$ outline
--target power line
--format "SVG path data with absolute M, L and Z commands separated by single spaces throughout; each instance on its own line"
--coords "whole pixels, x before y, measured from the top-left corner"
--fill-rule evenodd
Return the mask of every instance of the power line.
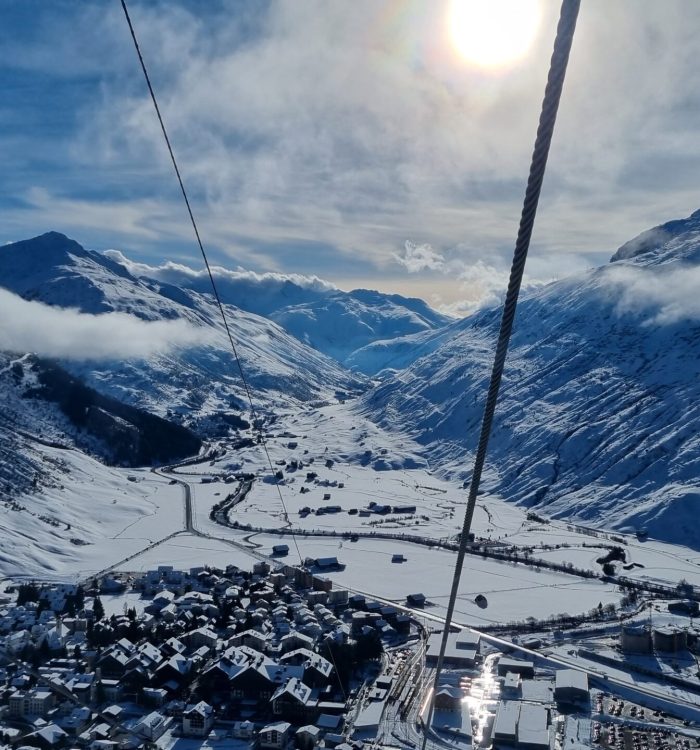
M 140 48 L 125 0 L 121 0 L 121 4 L 131 35 L 152 101 L 176 175 L 179 185 L 211 285 L 217 306 L 219 310 L 230 345 L 250 407 L 254 429 L 258 423 L 260 427 L 259 437 L 274 480 L 275 473 L 262 428 L 262 422 L 259 421 L 252 397 L 252 392 L 244 373 L 243 369 L 216 285 L 215 281 L 182 178 L 149 75 Z M 283 509 L 286 520 L 289 524 L 289 517 L 279 483 L 275 482 L 281 505 Z M 303 561 L 295 534 L 291 531 L 292 538 L 301 564 Z
M 435 695 L 438 689 L 451 624 L 469 535 L 492 425 L 526 261 L 564 80 L 581 0 L 563 0 L 532 158 L 512 264 L 508 289 L 504 305 L 492 372 L 484 410 L 482 425 L 472 475 L 458 553 L 437 663 L 435 677 L 424 734 L 423 749 L 426 744 L 428 731 L 432 722 Z

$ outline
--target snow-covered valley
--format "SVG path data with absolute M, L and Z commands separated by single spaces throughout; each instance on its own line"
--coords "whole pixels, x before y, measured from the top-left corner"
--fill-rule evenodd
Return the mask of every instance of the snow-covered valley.
M 66 472 L 62 483 L 32 496 L 25 511 L 5 510 L 3 523 L 11 543 L 0 562 L 4 576 L 77 581 L 111 568 L 138 572 L 162 563 L 185 567 L 201 564 L 250 566 L 261 556 L 293 563 L 305 558 L 337 557 L 343 568 L 326 573 L 344 587 L 401 604 L 409 593 L 422 592 L 427 598 L 426 617 L 444 614 L 456 554 L 449 549 L 425 544 L 425 540 L 453 541 L 460 527 L 466 496 L 459 482 L 439 479 L 420 456 L 420 447 L 407 437 L 386 432 L 358 416 L 351 403 L 308 409 L 282 414 L 268 432 L 267 444 L 275 470 L 284 472 L 282 484 L 273 483 L 261 445 L 233 448 L 229 441 L 218 441 L 212 448 L 218 456 L 158 474 L 146 469 L 108 469 L 76 452 L 44 447 L 42 460 L 60 461 Z M 483 496 L 472 526 L 475 536 L 495 550 L 508 547 L 528 550 L 530 556 L 600 573 L 599 559 L 612 544 L 622 543 L 627 556 L 623 573 L 641 581 L 674 585 L 681 579 L 700 586 L 700 554 L 688 548 L 603 533 L 557 521 L 544 523 L 497 496 Z M 618 603 L 620 596 L 616 583 L 473 553 L 467 556 L 456 613 L 457 621 L 480 625 L 587 612 L 600 604 Z M 232 473 L 256 474 L 250 493 L 228 513 L 228 527 L 212 519 L 212 509 L 235 490 Z M 183 488 L 172 479 L 189 484 L 192 506 L 192 529 L 188 531 Z M 370 503 L 405 508 L 404 513 L 370 511 Z M 289 547 L 289 555 L 275 559 L 272 548 L 283 543 Z M 474 603 L 478 593 L 489 599 L 486 611 Z M 396 535 L 395 539 L 371 538 L 376 533 Z M 51 516 L 55 524 L 39 519 L 39 515 Z
M 212 301 L 197 279 L 176 286 L 172 275 L 150 280 L 141 266 L 86 250 L 61 235 L 51 234 L 0 250 L 3 284 L 11 291 L 62 316 L 66 307 L 98 326 L 121 314 L 147 325 L 181 321 L 196 338 L 119 361 L 113 357 L 56 355 L 62 367 L 96 391 L 165 418 L 204 439 L 208 458 L 172 473 L 102 465 L 98 442 L 56 406 L 27 391 L 27 379 L 40 378 L 41 368 L 18 351 L 3 356 L 2 463 L 7 544 L 0 566 L 5 576 L 79 578 L 107 568 L 140 569 L 158 561 L 179 564 L 247 560 L 271 553 L 273 544 L 288 544 L 290 558 L 338 557 L 345 567 L 328 574 L 353 589 L 398 601 L 414 590 L 425 594 L 437 614 L 443 610 L 466 498 L 465 490 L 500 311 L 483 310 L 462 321 L 448 322 L 403 298 L 356 294 L 343 297 L 318 281 L 263 279 L 256 299 L 254 275 L 227 277 L 226 310 L 257 409 L 263 417 L 273 469 L 251 430 L 246 395 Z M 622 544 L 627 554 L 619 574 L 674 587 L 681 578 L 700 585 L 696 516 L 698 460 L 697 362 L 700 337 L 694 312 L 678 315 L 666 290 L 682 275 L 692 280 L 697 271 L 698 216 L 621 248 L 615 264 L 549 285 L 527 296 L 521 303 L 473 534 L 488 554 L 469 554 L 457 614 L 480 623 L 584 611 L 620 597 L 613 583 L 601 580 L 599 559 L 611 545 Z M 250 492 L 221 518 L 215 514 L 241 474 L 255 476 Z M 295 328 L 299 316 L 326 331 L 316 339 Z M 374 382 L 342 365 L 342 361 L 379 376 Z M 473 603 L 478 592 L 489 596 L 488 612 Z M 344 352 L 336 351 L 329 331 L 345 341 Z M 355 340 L 351 319 L 366 333 Z M 237 293 L 248 311 L 232 306 Z M 515 560 L 498 555 L 515 549 Z M 645 529 L 649 542 L 636 537 Z

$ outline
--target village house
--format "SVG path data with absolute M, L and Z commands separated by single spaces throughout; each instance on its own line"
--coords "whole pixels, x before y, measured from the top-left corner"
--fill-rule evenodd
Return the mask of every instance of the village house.
M 187 707 L 182 716 L 182 731 L 184 736 L 193 737 L 204 737 L 208 736 L 214 722 L 214 708 L 203 700 L 198 703 Z
M 273 724 L 269 724 L 262 728 L 258 736 L 259 747 L 263 750 L 282 750 L 286 745 L 291 735 L 291 724 L 284 721 L 280 721 Z

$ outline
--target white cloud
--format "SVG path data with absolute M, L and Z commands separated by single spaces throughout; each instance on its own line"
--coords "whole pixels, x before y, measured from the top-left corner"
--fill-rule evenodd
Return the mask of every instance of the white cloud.
M 316 0 L 229 4 L 225 1 L 195 10 L 183 2 L 134 3 L 131 12 L 206 243 L 260 270 L 317 270 L 342 284 L 342 275 L 389 275 L 404 237 L 412 238 L 446 260 L 448 249 L 469 241 L 475 253 L 470 259 L 500 269 L 496 256 L 513 246 L 559 5 L 543 1 L 543 24 L 532 53 L 517 67 L 505 73 L 473 69 L 456 59 L 447 40 L 444 3 L 359 1 L 348 3 Z M 694 0 L 638 0 L 626 3 L 590 0 L 581 11 L 533 240 L 533 249 L 568 257 L 569 272 L 606 260 L 617 246 L 647 227 L 697 209 L 696 133 L 700 127 L 700 100 L 689 87 L 700 51 L 700 5 Z M 77 116 L 78 124 L 65 164 L 65 184 L 55 178 L 48 194 L 14 193 L 26 197 L 27 207 L 10 206 L 3 217 L 13 236 L 27 236 L 19 227 L 90 228 L 90 244 L 105 246 L 117 232 L 142 251 L 178 240 L 192 241 L 163 143 L 119 7 L 85 3 L 60 11 L 85 42 L 78 53 L 45 21 L 33 45 L 9 46 L 5 58 L 18 66 L 84 81 L 86 70 L 99 80 L 99 89 Z M 338 272 L 313 264 L 320 256 L 280 255 L 283 244 L 320 243 Z M 118 187 L 111 200 L 93 198 L 96 172 L 102 185 Z M 36 143 L 54 145 L 47 130 Z M 15 170 L 18 181 L 26 168 L 24 158 Z
M 125 256 L 119 249 L 109 249 L 103 252 L 108 257 L 124 266 L 133 276 L 145 277 L 177 285 L 191 286 L 193 282 L 198 289 L 202 287 L 208 291 L 210 282 L 206 269 L 194 269 L 189 266 L 169 261 L 156 266 L 133 261 Z M 303 288 L 319 291 L 332 291 L 338 288 L 335 285 L 318 277 L 293 273 L 287 274 L 272 272 L 259 273 L 243 269 L 231 270 L 220 266 L 212 265 L 211 270 L 215 280 L 223 280 L 233 283 L 240 281 L 261 285 L 281 285 L 287 282 L 291 282 Z
M 630 313 L 646 316 L 646 325 L 669 325 L 685 320 L 700 321 L 700 266 L 688 266 L 668 268 L 661 266 L 639 267 L 634 265 L 615 265 L 605 269 L 603 277 L 604 287 L 618 298 L 616 309 L 619 315 Z
M 412 273 L 429 274 L 433 279 L 438 276 L 450 278 L 458 283 L 458 288 L 450 301 L 442 301 L 439 296 L 432 300 L 438 310 L 452 316 L 461 316 L 468 315 L 481 308 L 500 304 L 507 286 L 509 275 L 509 259 L 506 253 L 493 255 L 490 263 L 478 258 L 478 252 L 464 244 L 450 248 L 441 254 L 434 251 L 430 245 L 426 244 L 419 245 L 410 241 L 406 241 L 403 255 L 394 254 L 395 261 Z M 523 279 L 522 292 L 542 285 L 545 281 L 527 276 Z M 551 268 L 547 275 L 547 282 L 551 277 Z
M 463 241 L 466 228 L 486 253 L 515 236 L 508 227 L 517 221 L 558 12 L 555 4 L 544 5 L 545 19 L 535 49 L 523 65 L 503 74 L 475 70 L 457 60 L 447 40 L 444 4 L 410 5 L 388 22 L 389 8 L 372 0 L 349 3 L 272 1 L 262 23 L 266 33 L 230 47 L 209 43 L 207 20 L 193 18 L 183 41 L 186 53 L 178 64 L 171 57 L 183 35 L 182 12 L 167 14 L 138 5 L 135 10 L 137 28 L 144 30 L 149 59 L 165 76 L 166 115 L 191 181 L 247 235 L 316 237 L 382 267 L 395 251 L 397 231 L 423 237 L 436 249 Z M 542 234 L 542 241 L 567 247 L 558 237 L 573 233 L 579 243 L 584 228 L 586 249 L 605 250 L 602 237 L 617 237 L 613 227 L 626 218 L 609 214 L 611 194 L 637 193 L 630 206 L 639 204 L 638 183 L 647 160 L 672 157 L 693 144 L 695 127 L 679 126 L 675 112 L 681 105 L 690 120 L 699 116 L 684 87 L 672 85 L 692 62 L 697 44 L 689 30 L 699 11 L 690 3 L 662 4 L 643 1 L 639 9 L 591 2 L 582 11 L 542 202 L 566 221 L 556 224 L 558 238 Z M 148 99 L 134 86 L 139 95 L 108 97 L 96 122 L 117 160 L 130 150 L 132 157 L 166 160 Z M 124 130 L 104 127 L 115 119 L 111 103 L 123 113 Z M 662 160 L 658 177 L 677 183 L 676 167 L 665 169 Z M 608 211 L 607 223 L 590 222 L 590 213 Z
M 408 240 L 404 244 L 404 253 L 401 255 L 395 253 L 393 257 L 400 265 L 404 266 L 409 273 L 416 273 L 427 269 L 432 270 L 441 270 L 444 266 L 445 260 L 443 256 L 433 250 L 429 244 L 424 244 L 418 245 Z
M 121 359 L 141 359 L 157 354 L 165 354 L 177 348 L 204 345 L 211 340 L 213 333 L 181 320 L 147 322 L 125 313 L 114 312 L 97 315 L 88 314 L 72 309 L 52 307 L 35 301 L 28 301 L 6 290 L 0 289 L 0 318 L 3 322 L 0 332 L 0 350 L 16 352 L 32 352 L 40 356 L 84 360 Z

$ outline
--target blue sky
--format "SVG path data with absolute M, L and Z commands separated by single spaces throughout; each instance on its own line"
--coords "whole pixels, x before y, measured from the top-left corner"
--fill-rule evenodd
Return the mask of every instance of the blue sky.
M 447 40 L 445 4 L 415 0 L 289 1 L 132 2 L 130 9 L 206 244 L 216 261 L 231 267 L 319 275 L 345 288 L 365 286 L 422 296 L 436 305 L 464 311 L 497 295 L 507 274 L 559 5 L 541 0 L 542 18 L 532 49 L 520 63 L 506 70 L 483 71 L 460 60 Z M 0 243 L 25 238 L 54 228 L 95 249 L 118 248 L 131 258 L 157 264 L 167 258 L 198 267 L 199 259 L 118 1 L 2 0 L 0 7 L 0 161 Z M 695 85 L 700 48 L 700 5 L 692 0 L 584 0 L 528 267 L 529 283 L 543 282 L 606 261 L 619 244 L 648 227 L 698 209 L 700 98 Z

